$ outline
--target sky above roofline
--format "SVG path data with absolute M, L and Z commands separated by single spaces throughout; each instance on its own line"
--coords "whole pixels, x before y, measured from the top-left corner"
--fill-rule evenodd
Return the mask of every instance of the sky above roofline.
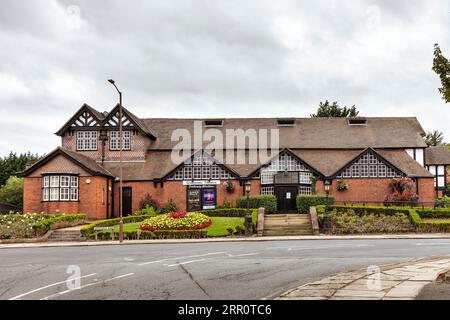
M 442 130 L 450 143 L 450 111 L 438 94 L 439 78 L 432 72 L 433 44 L 439 43 L 445 55 L 450 58 L 450 2 L 437 0 L 408 2 L 381 0 L 352 2 L 332 0 L 308 1 L 280 0 L 219 1 L 191 0 L 151 1 L 79 0 L 63 1 L 3 0 L 0 4 L 0 102 L 0 156 L 13 151 L 21 152 L 48 153 L 61 143 L 55 133 L 85 102 L 101 112 L 111 110 L 118 102 L 117 91 L 106 81 L 112 77 L 124 94 L 124 105 L 139 118 L 167 117 L 188 118 L 254 117 L 308 117 L 325 98 L 349 106 L 355 104 L 363 116 L 416 116 L 425 130 Z

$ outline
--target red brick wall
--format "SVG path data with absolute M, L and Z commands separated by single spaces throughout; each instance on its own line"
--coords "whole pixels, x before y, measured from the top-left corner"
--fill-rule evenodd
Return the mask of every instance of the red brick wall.
M 336 201 L 352 202 L 353 201 L 362 201 L 370 203 L 368 204 L 380 204 L 388 193 L 388 186 L 391 179 L 345 179 L 348 184 L 349 188 L 347 191 L 337 191 L 337 180 L 333 180 L 330 189 L 330 195 L 334 196 Z M 434 191 L 433 178 L 418 178 L 419 202 L 434 202 Z M 318 180 L 316 186 L 316 193 L 325 194 L 323 181 Z M 373 200 L 373 203 L 369 202 Z
M 179 211 L 187 209 L 186 197 L 187 187 L 183 185 L 182 181 L 164 181 L 162 189 L 159 183 L 155 189 L 153 182 L 145 181 L 139 182 L 124 182 L 123 187 L 132 187 L 132 211 L 133 213 L 139 210 L 139 203 L 148 193 L 161 205 L 166 204 L 171 198 L 175 203 Z M 216 186 L 217 190 L 217 205 L 220 206 L 226 201 L 230 202 L 234 206 L 238 197 L 244 194 L 243 186 L 240 186 L 238 180 L 232 180 L 234 187 L 234 191 L 230 193 L 225 190 L 223 185 L 224 181 L 221 181 L 221 184 Z M 114 187 L 115 207 L 114 213 L 116 217 L 119 215 L 119 183 L 116 182 Z M 260 185 L 259 180 L 253 180 L 252 185 L 251 194 L 256 195 L 260 193 Z
M 122 152 L 123 158 L 125 160 L 141 160 L 145 159 L 146 153 L 151 141 L 148 137 L 139 132 L 131 133 L 131 150 L 127 150 Z M 76 131 L 71 135 L 68 131 L 62 135 L 62 147 L 66 149 L 78 152 L 84 155 L 94 159 L 101 162 L 102 156 L 102 143 L 99 139 L 98 144 L 98 149 L 95 151 L 76 151 Z M 119 159 L 119 151 L 109 151 L 109 139 L 105 144 L 105 161 L 114 161 Z M 109 131 L 106 132 L 109 138 Z
M 63 156 L 59 155 L 24 178 L 24 200 L 23 204 L 24 212 L 35 212 L 56 213 L 58 209 L 60 213 L 87 213 L 90 219 L 106 219 L 106 209 L 108 189 L 107 188 L 107 178 L 99 176 L 90 176 L 87 172 L 70 161 Z M 41 176 L 44 173 L 79 173 L 79 201 L 75 202 L 68 201 L 54 202 L 42 202 L 41 187 L 42 183 Z M 88 179 L 91 183 L 86 183 Z

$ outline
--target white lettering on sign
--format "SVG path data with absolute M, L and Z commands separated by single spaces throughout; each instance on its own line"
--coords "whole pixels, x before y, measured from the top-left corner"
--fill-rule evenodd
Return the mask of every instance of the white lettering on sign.
M 291 194 L 292 193 L 288 192 L 286 194 L 286 199 L 291 199 Z

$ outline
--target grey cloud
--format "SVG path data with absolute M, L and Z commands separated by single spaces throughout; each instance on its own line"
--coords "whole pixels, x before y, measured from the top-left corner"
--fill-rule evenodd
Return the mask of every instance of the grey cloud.
M 448 1 L 419 1 L 411 2 L 379 0 L 354 2 L 331 0 L 307 1 L 235 1 L 180 0 L 162 1 L 107 1 L 69 0 L 23 1 L 3 0 L 0 4 L 0 110 L 10 122 L 1 121 L 0 154 L 6 154 L 10 149 L 45 153 L 57 146 L 59 140 L 51 135 L 85 102 L 101 110 L 110 110 L 117 100 L 115 92 L 105 81 L 114 77 L 124 92 L 124 103 L 140 116 L 281 116 L 286 115 L 307 116 L 314 111 L 319 101 L 326 99 L 335 100 L 348 105 L 356 104 L 364 115 L 380 116 L 416 115 L 426 129 L 442 129 L 450 142 L 450 130 L 446 126 L 450 117 L 437 91 L 440 82 L 431 70 L 433 43 L 438 42 L 450 57 L 450 38 L 447 31 L 450 7 Z M 77 30 L 67 28 L 69 5 L 78 5 L 81 11 L 81 28 Z

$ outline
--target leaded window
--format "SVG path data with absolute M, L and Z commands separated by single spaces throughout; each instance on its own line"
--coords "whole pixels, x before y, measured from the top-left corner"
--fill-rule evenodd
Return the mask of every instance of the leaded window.
M 274 176 L 277 172 L 284 171 L 295 172 L 299 172 L 300 184 L 311 184 L 312 173 L 305 165 L 296 158 L 290 154 L 285 153 L 280 155 L 274 159 L 265 167 L 261 168 L 260 173 L 260 180 L 262 185 L 273 184 L 274 182 Z
M 274 187 L 269 187 L 265 186 L 267 187 L 261 187 L 261 195 L 273 195 L 274 193 Z
M 312 187 L 310 186 L 299 186 L 299 194 L 302 195 L 311 195 L 312 193 Z
M 212 157 L 206 154 L 198 153 L 188 160 L 183 164 L 182 168 L 180 168 L 170 176 L 169 175 L 168 180 L 227 180 L 233 178 L 229 171 L 223 168 L 216 163 Z
M 76 136 L 76 146 L 78 151 L 90 151 L 97 150 L 98 146 L 98 131 L 77 131 Z
M 348 167 L 342 170 L 337 176 L 339 178 L 363 178 L 390 177 L 401 176 L 400 172 L 389 166 L 379 157 L 375 153 L 368 152 L 361 156 L 358 160 Z
M 79 193 L 78 188 L 79 183 L 78 181 L 79 177 L 71 175 L 46 175 L 42 177 L 42 201 L 78 201 L 78 197 Z
M 110 131 L 110 135 L 109 140 L 110 150 L 115 151 L 120 150 L 120 132 L 118 131 Z M 131 150 L 131 131 L 123 131 L 122 134 L 122 139 L 123 145 L 122 150 Z

